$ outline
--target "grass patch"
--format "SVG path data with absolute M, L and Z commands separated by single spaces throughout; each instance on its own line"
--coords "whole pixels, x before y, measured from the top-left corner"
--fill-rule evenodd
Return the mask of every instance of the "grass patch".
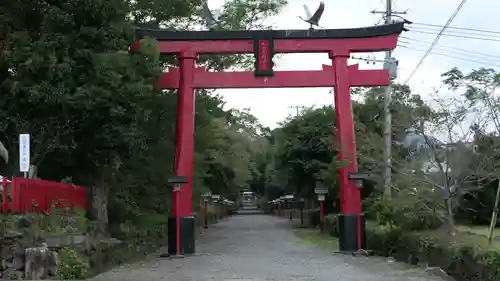
M 461 225 L 457 225 L 456 227 L 457 231 L 462 232 L 468 232 L 483 236 L 488 237 L 489 233 L 489 227 L 487 226 L 477 226 Z M 494 236 L 498 233 L 500 233 L 500 228 L 496 228 L 494 231 Z
M 491 244 L 488 243 L 489 227 L 487 226 L 473 226 L 457 225 L 457 235 L 456 239 L 462 243 L 471 245 L 471 244 L 475 245 L 484 250 L 490 250 L 493 248 L 500 249 L 500 241 L 496 238 L 496 234 L 500 233 L 500 229 L 496 228 L 494 231 L 492 240 Z
M 325 233 L 322 234 L 318 229 L 295 229 L 293 232 L 296 236 L 303 240 L 320 247 L 329 250 L 338 250 L 338 239 L 329 235 Z

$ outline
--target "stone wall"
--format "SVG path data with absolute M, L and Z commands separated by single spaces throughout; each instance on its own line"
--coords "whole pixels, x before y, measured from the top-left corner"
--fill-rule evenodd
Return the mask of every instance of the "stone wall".
M 13 214 L 0 214 L 0 279 L 7 279 L 11 280 L 18 279 L 34 280 L 45 279 L 54 279 L 57 274 L 57 270 L 59 263 L 58 252 L 63 248 L 67 247 L 84 250 L 91 246 L 86 235 L 81 233 L 63 233 L 69 229 L 74 231 L 78 231 L 75 219 L 56 215 L 30 214 L 17 215 Z
M 0 237 L 0 260 L 1 264 L 0 273 L 0 278 L 13 280 L 14 279 L 24 279 L 31 280 L 44 279 L 55 276 L 58 263 L 58 258 L 57 251 L 49 249 L 47 243 L 34 240 L 30 234 L 14 231 L 9 231 Z
M 70 272 L 66 273 L 59 269 L 64 268 L 66 261 L 64 252 L 71 251 L 78 255 L 87 268 L 84 274 L 93 275 L 109 269 L 119 264 L 132 261 L 157 250 L 159 246 L 166 244 L 166 235 L 167 231 L 165 226 L 160 226 L 148 229 L 139 229 L 133 225 L 122 224 L 112 232 L 119 239 L 86 234 L 87 233 L 49 233 L 40 231 L 39 215 L 28 216 L 20 215 L 13 215 L 5 216 L 0 213 L 0 279 L 6 280 L 23 279 L 27 280 L 58 279 L 65 277 L 69 279 L 79 279 Z M 209 225 L 215 222 L 220 218 L 216 208 L 210 207 L 209 212 Z M 197 227 L 202 227 L 204 223 L 204 214 L 201 210 L 195 214 Z M 92 224 L 88 222 L 87 229 L 92 229 Z

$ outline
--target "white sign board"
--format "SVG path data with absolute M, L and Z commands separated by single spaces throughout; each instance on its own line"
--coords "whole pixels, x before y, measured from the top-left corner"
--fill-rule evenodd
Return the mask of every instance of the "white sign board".
M 20 134 L 19 137 L 19 159 L 20 171 L 23 172 L 28 172 L 30 167 L 30 135 L 28 134 Z

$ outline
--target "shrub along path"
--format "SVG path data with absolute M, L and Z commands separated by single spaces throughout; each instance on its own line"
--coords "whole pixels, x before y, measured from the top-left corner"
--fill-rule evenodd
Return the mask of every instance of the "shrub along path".
M 230 280 L 274 281 L 278 280 L 353 281 L 421 281 L 440 280 L 430 276 L 422 270 L 402 263 L 388 263 L 386 259 L 375 257 L 355 257 L 331 254 L 327 249 L 323 249 L 300 239 L 291 230 L 291 224 L 287 219 L 274 217 L 266 215 L 237 215 L 226 219 L 210 228 L 205 234 L 199 237 L 197 255 L 178 260 L 160 259 L 155 256 L 141 263 L 122 266 L 93 278 L 89 280 L 121 281 L 134 280 L 152 281 L 167 280 L 204 281 L 215 280 L 219 281 Z

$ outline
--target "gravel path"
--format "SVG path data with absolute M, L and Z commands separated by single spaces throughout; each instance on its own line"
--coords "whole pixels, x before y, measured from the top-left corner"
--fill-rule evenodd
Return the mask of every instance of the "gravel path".
M 301 281 L 420 281 L 442 280 L 435 277 L 431 277 L 421 269 L 412 267 L 401 263 L 388 263 L 386 259 L 375 257 L 355 257 L 332 254 L 296 237 L 293 233 L 288 220 L 265 215 L 238 215 L 225 219 L 212 227 L 205 233 L 199 235 L 196 255 L 177 260 L 161 259 L 156 255 L 141 263 L 122 266 L 91 279 L 95 281 L 126 281 L 130 280 L 155 281 L 163 280 L 176 281 L 284 281 L 296 280 Z

